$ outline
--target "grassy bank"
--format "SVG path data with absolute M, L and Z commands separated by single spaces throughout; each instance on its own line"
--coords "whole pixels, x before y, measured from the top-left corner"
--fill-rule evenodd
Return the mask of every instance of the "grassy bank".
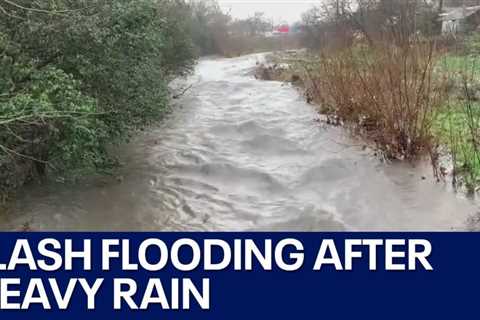
M 451 173 L 454 184 L 463 183 L 469 192 L 474 193 L 479 184 L 480 170 L 480 157 L 479 146 L 476 138 L 478 137 L 480 122 L 480 104 L 476 102 L 468 103 L 464 103 L 460 101 L 455 101 L 446 104 L 438 114 L 433 133 L 437 138 L 440 143 L 448 148 L 448 153 L 451 158 L 454 169 Z
M 461 186 L 473 194 L 480 183 L 480 95 L 479 76 L 480 63 L 471 51 L 440 50 L 434 41 L 422 40 L 399 45 L 384 42 L 374 44 L 358 43 L 350 47 L 292 55 L 278 55 L 271 58 L 268 66 L 261 66 L 258 76 L 269 80 L 294 81 L 303 87 L 308 101 L 316 103 L 321 113 L 327 115 L 330 123 L 341 124 L 374 144 L 387 158 L 413 160 L 427 155 L 431 158 L 435 174 L 440 180 L 449 174 L 456 186 Z M 441 160 L 446 158 L 451 160 L 451 170 Z M 476 46 L 472 39 L 468 39 L 467 48 Z
M 480 62 L 478 58 L 478 37 L 468 37 L 465 42 L 465 50 L 461 52 L 457 51 L 448 52 L 439 59 L 437 73 L 439 77 L 447 78 L 449 85 L 449 97 L 438 113 L 434 133 L 442 145 L 447 146 L 449 155 L 452 160 L 454 169 L 452 173 L 454 183 L 463 183 L 469 192 L 474 193 L 480 184 L 480 76 Z

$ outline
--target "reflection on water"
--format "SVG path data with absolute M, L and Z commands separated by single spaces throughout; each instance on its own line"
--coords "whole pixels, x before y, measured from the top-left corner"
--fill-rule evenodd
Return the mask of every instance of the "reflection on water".
M 160 125 L 121 150 L 120 154 L 127 165 L 121 169 L 122 181 L 101 179 L 78 185 L 51 184 L 29 188 L 21 194 L 8 215 L 1 217 L 0 228 L 6 230 L 18 228 L 27 223 L 35 230 L 284 230 L 442 230 L 465 229 L 476 209 L 473 203 L 455 196 L 444 184 L 433 184 L 428 166 L 413 166 L 405 164 L 383 164 L 373 158 L 368 150 L 353 146 L 340 128 L 324 127 L 315 121 L 315 111 L 305 103 L 294 88 L 277 82 L 263 82 L 253 79 L 251 72 L 260 56 L 254 55 L 235 59 L 211 59 L 201 61 L 194 76 L 188 79 L 194 86 L 179 102 L 180 106 Z

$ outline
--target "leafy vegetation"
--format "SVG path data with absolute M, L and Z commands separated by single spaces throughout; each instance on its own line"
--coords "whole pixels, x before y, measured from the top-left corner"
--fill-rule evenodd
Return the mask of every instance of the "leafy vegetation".
M 112 162 L 106 151 L 107 144 L 125 140 L 133 130 L 139 129 L 162 116 L 168 103 L 168 82 L 174 77 L 188 73 L 194 65 L 196 55 L 190 34 L 192 10 L 188 4 L 179 0 L 140 0 L 136 1 L 118 0 L 68 1 L 0 0 L 0 193 L 22 184 L 35 174 L 44 174 L 47 170 L 63 171 L 75 168 L 103 168 Z
M 234 20 L 227 14 L 223 13 L 215 0 L 60 0 L 52 1 L 30 0 L 0 0 L 0 202 L 7 192 L 38 176 L 42 176 L 50 172 L 72 175 L 76 172 L 107 170 L 115 163 L 107 151 L 109 145 L 128 140 L 132 133 L 161 118 L 166 111 L 169 101 L 168 83 L 176 77 L 186 75 L 192 70 L 199 55 L 216 54 L 232 56 L 254 51 L 278 49 L 289 41 L 266 40 L 263 33 L 272 27 L 260 13 L 246 20 Z

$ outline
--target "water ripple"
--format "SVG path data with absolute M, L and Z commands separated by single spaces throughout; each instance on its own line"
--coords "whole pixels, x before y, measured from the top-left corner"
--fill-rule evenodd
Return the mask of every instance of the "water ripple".
M 0 229 L 11 230 L 28 223 L 35 230 L 235 230 L 296 230 L 300 231 L 335 230 L 437 230 L 465 229 L 479 220 L 470 216 L 477 211 L 474 204 L 451 193 L 443 185 L 433 183 L 429 167 L 421 165 L 415 167 L 405 164 L 379 164 L 365 148 L 357 148 L 342 129 L 323 126 L 314 121 L 318 116 L 313 108 L 305 103 L 295 88 L 276 82 L 262 82 L 254 79 L 252 70 L 263 55 L 253 55 L 234 59 L 202 59 L 195 74 L 183 81 L 194 86 L 177 103 L 177 107 L 163 122 L 118 151 L 125 165 L 119 174 L 122 178 L 91 178 L 77 185 L 51 184 L 26 188 L 19 196 L 9 213 L 0 218 Z

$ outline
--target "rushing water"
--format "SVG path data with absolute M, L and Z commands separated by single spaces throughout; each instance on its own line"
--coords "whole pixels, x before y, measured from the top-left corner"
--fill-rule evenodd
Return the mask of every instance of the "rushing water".
M 11 230 L 27 224 L 34 230 L 280 230 L 449 230 L 466 228 L 468 219 L 477 211 L 474 204 L 448 190 L 445 185 L 434 182 L 427 165 L 383 164 L 360 144 L 349 139 L 342 129 L 325 126 L 315 121 L 316 113 L 291 86 L 280 83 L 256 81 L 252 75 L 258 54 L 234 59 L 208 59 L 201 61 L 194 76 L 187 81 L 194 86 L 178 101 L 179 106 L 164 122 L 121 150 L 121 156 L 126 164 L 121 170 L 122 179 L 98 179 L 77 185 L 50 184 L 32 187 L 22 192 L 10 212 L 0 218 L 0 229 Z

